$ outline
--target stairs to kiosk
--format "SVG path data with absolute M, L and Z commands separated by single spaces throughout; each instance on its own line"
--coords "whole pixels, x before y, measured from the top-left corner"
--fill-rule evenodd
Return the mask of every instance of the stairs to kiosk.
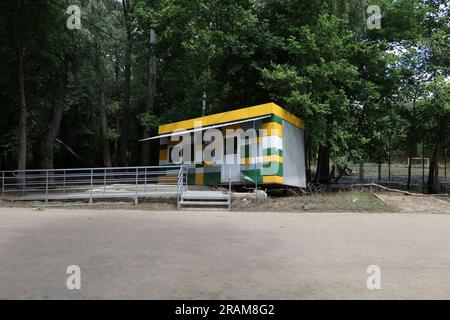
M 222 191 L 185 191 L 181 193 L 181 198 L 179 203 L 180 207 L 225 207 L 231 210 L 231 193 Z

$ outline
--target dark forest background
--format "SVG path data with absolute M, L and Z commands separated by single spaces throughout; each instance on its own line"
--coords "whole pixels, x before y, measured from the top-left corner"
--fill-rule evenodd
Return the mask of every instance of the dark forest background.
M 436 0 L 186 0 L 18 0 L 0 2 L 0 170 L 10 169 L 145 165 L 157 163 L 159 146 L 137 141 L 155 134 L 159 124 L 273 101 L 303 119 L 307 129 L 307 164 L 316 167 L 310 181 L 329 183 L 333 171 L 351 162 L 369 161 L 379 163 L 386 160 L 392 150 L 411 158 L 425 153 L 431 159 L 427 185 L 433 186 L 439 159 L 443 158 L 450 139 L 449 65 L 450 27 L 448 2 Z M 369 4 L 381 7 L 381 29 L 370 29 L 367 25 Z M 68 29 L 69 5 L 78 5 L 81 9 L 81 29 Z

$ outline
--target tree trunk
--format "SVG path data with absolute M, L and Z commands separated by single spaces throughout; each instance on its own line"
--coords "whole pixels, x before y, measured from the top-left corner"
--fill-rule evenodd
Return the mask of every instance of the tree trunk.
M 330 148 L 327 146 L 320 146 L 319 149 L 318 161 L 317 166 L 317 170 L 315 178 L 315 181 L 319 183 L 328 184 L 330 183 Z
M 409 161 L 408 169 L 407 186 L 407 190 L 410 190 L 411 181 L 412 165 L 412 155 L 411 155 L 408 157 Z
M 68 81 L 68 67 L 69 61 L 66 55 L 63 62 L 63 75 L 60 100 L 57 103 L 53 113 L 52 119 L 47 130 L 46 136 L 43 143 L 42 148 L 42 152 L 40 168 L 44 169 L 54 169 L 54 146 L 57 136 L 59 132 L 61 122 L 64 110 Z
M 436 145 L 433 149 L 432 158 L 431 156 L 427 185 L 428 193 L 432 194 L 436 192 L 436 187 L 438 175 L 438 165 L 437 156 L 438 154 Z
M 153 29 L 150 32 L 150 43 L 153 47 L 151 49 L 152 53 L 149 60 L 149 72 L 148 87 L 147 98 L 146 113 L 150 115 L 154 115 L 154 109 L 156 89 L 156 57 L 154 53 L 154 48 L 153 46 L 156 42 L 156 35 Z M 150 165 L 150 141 L 145 141 L 142 143 L 141 156 L 141 163 L 144 167 Z M 145 125 L 143 132 L 143 139 L 146 139 L 150 137 L 150 129 Z
M 102 145 L 103 163 L 105 167 L 111 167 L 112 163 L 110 145 L 107 132 L 108 124 L 107 120 L 106 103 L 106 90 L 104 80 L 102 80 L 100 91 L 100 113 L 101 123 L 102 141 Z
M 71 154 L 77 159 L 81 162 L 88 167 L 99 167 L 98 165 L 93 163 L 88 160 L 85 159 L 79 155 L 69 146 L 62 141 L 58 139 L 54 140 L 61 145 Z
M 20 40 L 16 40 L 16 47 L 17 69 L 18 92 L 19 94 L 19 140 L 18 161 L 17 170 L 26 170 L 27 154 L 27 138 L 26 134 L 27 128 L 27 110 L 25 93 L 24 78 L 23 46 L 22 42 Z
M 340 182 L 339 181 L 346 172 L 349 164 L 352 159 L 352 156 L 351 153 L 347 159 L 345 166 L 342 168 L 340 168 L 338 178 L 337 176 L 334 180 L 334 183 Z
M 114 167 L 118 167 L 119 165 L 119 139 L 115 139 L 113 149 L 113 165 Z M 117 116 L 116 121 L 116 128 L 120 128 L 120 120 Z
M 414 94 L 412 109 L 412 129 L 413 137 L 415 136 L 416 132 L 416 107 L 418 91 L 416 90 Z M 412 160 L 413 154 L 412 149 L 409 154 L 408 179 L 407 177 L 407 190 L 411 189 L 410 188 L 411 182 Z M 416 140 L 415 138 L 410 141 L 411 145 L 414 145 L 414 149 L 416 149 Z M 414 150 L 415 154 L 416 150 Z
M 130 103 L 131 75 L 131 67 L 132 45 L 132 34 L 130 22 L 130 18 L 131 6 L 129 0 L 122 0 L 123 5 L 123 9 L 125 20 L 127 32 L 127 40 L 125 56 L 125 77 L 124 90 L 123 103 L 121 115 L 121 133 L 119 147 L 119 161 L 121 166 L 128 166 L 128 160 L 127 156 L 128 148 L 128 138 Z
M 102 146 L 102 153 L 103 163 L 104 167 L 112 167 L 111 149 L 107 131 L 108 127 L 107 106 L 106 98 L 107 90 L 105 80 L 105 68 L 102 62 L 102 58 L 103 54 L 98 41 L 95 46 L 96 57 L 95 64 L 97 74 L 99 78 L 99 88 L 98 86 L 99 94 L 100 118 Z
M 305 161 L 305 171 L 307 184 L 309 184 L 311 181 L 311 174 L 310 170 L 311 166 L 310 162 L 311 156 L 310 158 L 311 150 L 311 137 L 310 139 L 309 135 L 305 135 L 305 153 L 304 157 Z

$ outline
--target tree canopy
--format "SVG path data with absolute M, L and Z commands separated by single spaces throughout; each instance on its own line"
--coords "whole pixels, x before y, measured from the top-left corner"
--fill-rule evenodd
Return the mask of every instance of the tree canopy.
M 427 156 L 436 163 L 449 146 L 450 134 L 449 69 L 450 35 L 449 6 L 447 1 L 434 0 L 288 0 L 20 0 L 2 2 L 0 9 L 1 68 L 0 81 L 1 116 L 0 121 L 0 164 L 3 169 L 11 169 L 156 164 L 158 146 L 137 141 L 156 133 L 158 124 L 274 101 L 305 121 L 307 132 L 307 164 L 318 166 L 309 180 L 329 184 L 333 171 L 351 161 L 384 161 L 389 157 L 388 146 L 414 158 L 421 142 L 427 142 Z M 80 8 L 80 28 L 69 28 L 66 21 L 75 14 L 67 8 L 73 4 Z M 380 15 L 371 16 L 368 7 L 375 4 L 381 8 Z M 380 28 L 369 28 L 367 19 L 380 19 Z M 436 165 L 430 165 L 429 185 L 434 183 Z

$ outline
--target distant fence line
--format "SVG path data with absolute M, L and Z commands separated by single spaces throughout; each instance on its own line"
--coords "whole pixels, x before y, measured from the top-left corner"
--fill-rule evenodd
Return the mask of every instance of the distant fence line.
M 406 187 L 408 178 L 409 165 L 404 163 L 384 163 L 380 164 L 376 163 L 349 163 L 346 171 L 342 176 L 337 183 L 342 184 L 348 184 L 366 182 L 377 182 L 388 185 L 393 185 L 401 187 Z M 411 174 L 410 187 L 423 193 L 427 187 L 429 165 L 429 161 L 425 161 L 422 163 L 412 163 L 411 168 Z M 448 193 L 450 182 L 450 163 L 445 168 L 444 163 L 439 163 L 438 178 L 436 182 L 438 191 L 444 193 Z M 337 171 L 333 173 L 335 179 L 339 176 L 339 172 Z

